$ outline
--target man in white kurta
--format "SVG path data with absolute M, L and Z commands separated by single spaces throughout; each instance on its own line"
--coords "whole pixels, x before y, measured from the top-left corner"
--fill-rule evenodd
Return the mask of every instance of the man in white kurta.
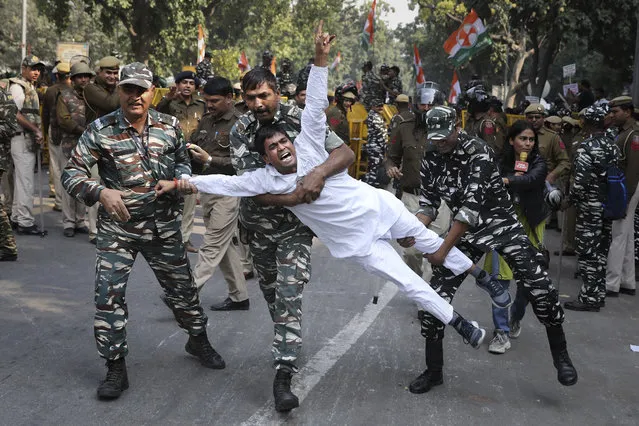
M 319 198 L 310 204 L 304 203 L 288 207 L 304 224 L 308 226 L 327 247 L 334 257 L 347 258 L 362 265 L 366 270 L 393 282 L 415 302 L 446 324 L 452 324 L 475 348 L 480 344 L 485 332 L 471 325 L 455 312 L 450 304 L 442 298 L 420 277 L 409 268 L 387 240 L 414 236 L 416 248 L 424 253 L 434 253 L 444 241 L 426 227 L 404 207 L 403 203 L 387 191 L 375 188 L 352 178 L 344 171 L 327 179 Z M 265 167 L 236 176 L 212 175 L 189 177 L 188 181 L 200 191 L 222 195 L 249 197 L 267 193 L 276 194 L 287 194 L 296 190 L 298 180 L 329 158 L 322 139 L 314 136 L 325 134 L 326 122 L 324 111 L 328 106 L 326 95 L 328 68 L 312 66 L 307 87 L 307 102 L 302 117 L 301 133 L 295 140 L 292 155 L 297 157 L 297 168 L 295 173 L 282 174 L 270 164 Z M 460 251 L 453 247 L 443 265 L 458 275 L 471 270 L 475 265 Z M 159 185 L 161 189 L 158 194 L 175 188 L 175 183 L 162 181 Z M 181 189 L 186 184 L 180 183 Z

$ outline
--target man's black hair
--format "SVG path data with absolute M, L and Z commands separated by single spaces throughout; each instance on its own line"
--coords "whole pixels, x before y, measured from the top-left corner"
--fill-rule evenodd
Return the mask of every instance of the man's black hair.
M 227 96 L 233 93 L 233 89 L 230 81 L 223 77 L 216 76 L 208 80 L 203 89 L 203 92 L 208 95 L 212 95 Z
M 288 138 L 287 134 L 285 130 L 282 126 L 275 124 L 270 124 L 268 125 L 262 126 L 257 130 L 254 141 L 254 150 L 261 155 L 265 155 L 266 150 L 264 144 L 265 141 L 275 135 L 280 134 Z
M 306 85 L 298 85 L 296 88 L 295 92 L 295 96 L 299 95 L 302 91 L 306 91 L 307 89 Z
M 400 68 L 398 66 L 394 65 L 389 68 L 394 71 L 395 71 L 395 74 L 398 75 L 400 74 Z
M 242 80 L 242 90 L 245 92 L 249 90 L 254 90 L 261 85 L 265 83 L 276 93 L 278 92 L 278 87 L 276 78 L 270 71 L 265 69 L 261 67 L 256 67 L 251 70 L 245 74 Z

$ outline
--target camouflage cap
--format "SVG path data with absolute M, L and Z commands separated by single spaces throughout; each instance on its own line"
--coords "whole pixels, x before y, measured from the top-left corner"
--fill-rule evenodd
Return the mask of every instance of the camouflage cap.
M 609 102 L 609 106 L 612 107 L 623 106 L 627 106 L 632 107 L 633 105 L 633 99 L 629 96 L 620 96 L 613 99 Z
M 77 75 L 87 75 L 94 76 L 95 74 L 88 64 L 84 62 L 77 62 L 71 67 L 70 72 L 70 77 L 73 77 Z
M 592 124 L 598 124 L 603 123 L 604 117 L 608 114 L 609 110 L 607 103 L 602 105 L 592 105 L 585 109 L 584 116 L 585 121 Z
M 153 83 L 153 74 L 147 66 L 139 62 L 135 62 L 124 66 L 121 72 L 120 81 L 117 85 L 125 85 L 127 84 L 136 85 L 147 89 L 151 87 Z
M 544 106 L 538 103 L 532 103 L 534 104 L 530 104 L 525 110 L 524 113 L 525 115 L 530 114 L 540 114 L 544 115 L 546 112 Z
M 119 69 L 120 64 L 120 60 L 117 57 L 113 56 L 107 56 L 102 58 L 98 61 L 99 68 L 103 68 L 114 69 Z
M 409 97 L 405 94 L 401 94 L 396 97 L 395 101 L 399 103 L 408 103 L 409 101 Z
M 456 113 L 454 109 L 446 106 L 435 106 L 428 111 L 426 115 L 426 122 L 428 130 L 427 137 L 428 140 L 442 140 L 449 136 L 454 130 L 456 122 Z
M 21 65 L 25 67 L 33 67 L 38 65 L 45 66 L 45 65 L 37 56 L 33 55 L 27 55 L 27 56 L 23 58 Z
M 560 124 L 562 123 L 562 119 L 559 117 L 555 115 L 551 116 L 550 115 L 547 119 L 546 117 L 546 121 L 552 124 Z

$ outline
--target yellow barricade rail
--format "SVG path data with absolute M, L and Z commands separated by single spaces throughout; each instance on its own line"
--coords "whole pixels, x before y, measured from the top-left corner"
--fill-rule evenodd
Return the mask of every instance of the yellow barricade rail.
M 157 88 L 156 87 L 154 96 L 152 102 L 153 107 L 157 106 L 157 105 L 165 95 L 169 92 L 170 88 Z

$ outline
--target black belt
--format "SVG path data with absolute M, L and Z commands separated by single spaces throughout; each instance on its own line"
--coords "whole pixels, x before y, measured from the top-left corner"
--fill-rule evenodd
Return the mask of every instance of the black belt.
M 421 192 L 421 188 L 402 188 L 402 191 L 414 195 L 418 196 Z

